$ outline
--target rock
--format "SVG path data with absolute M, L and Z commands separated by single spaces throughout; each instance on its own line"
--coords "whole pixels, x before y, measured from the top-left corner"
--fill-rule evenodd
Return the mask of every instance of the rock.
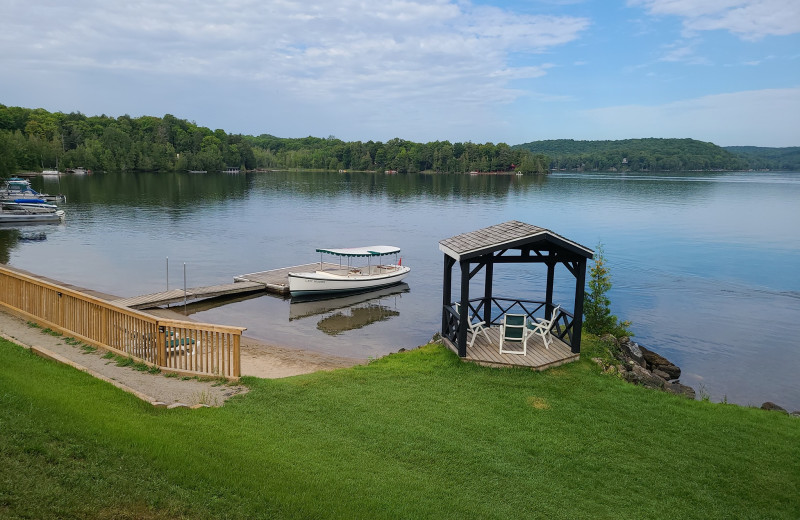
M 178 402 L 170 404 L 166 408 L 168 409 L 183 408 L 188 408 L 190 407 L 186 404 Z
M 646 367 L 651 370 L 660 370 L 668 374 L 668 379 L 679 379 L 682 370 L 678 367 L 662 356 L 640 345 L 639 347 L 646 363 Z
M 653 374 L 658 376 L 666 380 L 670 380 L 674 378 L 670 376 L 671 375 L 659 369 L 656 369 L 652 371 Z
M 670 393 L 688 398 L 693 400 L 696 398 L 696 394 L 693 388 L 682 384 L 678 382 L 669 382 L 664 386 L 664 390 Z
M 150 403 L 152 406 L 161 408 L 165 408 L 167 407 L 167 403 L 159 401 L 154 401 Z
M 612 343 L 613 344 L 618 345 L 618 341 L 616 337 L 611 334 L 607 333 L 600 337 L 601 341 L 608 343 Z
M 663 389 L 666 383 L 664 379 L 652 373 L 648 370 L 638 365 L 634 364 L 629 372 L 624 375 L 625 379 L 627 380 L 648 388 Z
M 622 377 L 626 381 L 634 384 L 638 383 L 639 379 L 637 375 L 631 371 L 624 371 L 626 372 L 621 372 Z
M 788 413 L 785 409 L 776 404 L 772 402 L 765 402 L 761 405 L 761 409 L 771 411 L 777 411 L 785 413 Z
M 620 349 L 626 359 L 634 362 L 642 367 L 647 368 L 642 351 L 637 343 L 633 342 L 627 337 L 620 338 Z
M 671 363 L 668 365 L 660 365 L 657 369 L 664 372 L 668 374 L 668 376 L 666 379 L 672 380 L 676 380 L 680 378 L 681 374 L 681 369 L 677 366 Z

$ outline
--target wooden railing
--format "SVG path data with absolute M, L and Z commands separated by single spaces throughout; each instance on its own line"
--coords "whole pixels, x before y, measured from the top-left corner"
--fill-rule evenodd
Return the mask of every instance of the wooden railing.
M 490 314 L 490 319 L 486 326 L 496 326 L 502 323 L 503 315 L 509 312 L 524 314 L 531 319 L 535 317 L 545 317 L 545 310 L 552 312 L 553 306 L 548 307 L 546 302 L 540 301 L 496 297 L 491 299 L 492 306 Z M 572 345 L 574 318 L 572 314 L 560 307 L 557 318 L 551 330 L 554 335 L 569 345 Z M 443 310 L 443 335 L 455 344 L 457 340 L 460 318 L 453 305 L 444 305 Z M 469 315 L 474 316 L 483 321 L 486 300 L 482 298 L 469 300 Z
M 96 297 L 35 278 L 0 266 L 0 305 L 40 325 L 74 337 L 82 341 L 178 374 L 217 376 L 232 379 L 240 377 L 240 337 L 245 328 L 164 319 L 114 304 Z

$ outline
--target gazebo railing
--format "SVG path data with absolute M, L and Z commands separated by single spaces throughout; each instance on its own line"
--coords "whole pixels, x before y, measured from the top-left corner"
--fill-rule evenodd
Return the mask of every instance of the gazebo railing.
M 548 305 L 547 302 L 522 299 L 515 299 L 500 297 L 494 297 L 490 299 L 492 306 L 487 326 L 499 326 L 502 322 L 504 314 L 510 313 L 525 314 L 528 319 L 544 318 L 547 311 L 552 312 L 556 305 Z M 572 347 L 574 315 L 562 307 L 552 328 L 551 333 Z M 445 305 L 443 309 L 443 326 L 444 336 L 456 345 L 460 321 L 460 317 L 456 311 L 454 305 Z M 483 298 L 469 300 L 470 316 L 475 316 L 482 321 L 485 316 L 484 312 L 487 299 Z M 544 308 L 545 312 L 540 313 Z
M 457 344 L 457 339 L 460 322 L 460 318 L 453 305 L 444 305 L 443 310 L 443 336 L 450 340 L 453 344 Z

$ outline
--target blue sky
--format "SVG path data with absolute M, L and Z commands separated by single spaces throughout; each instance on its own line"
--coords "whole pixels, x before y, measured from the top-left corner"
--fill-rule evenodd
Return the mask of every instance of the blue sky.
M 266 133 L 282 137 L 333 136 L 346 140 L 387 140 L 395 137 L 422 142 L 436 140 L 520 143 L 542 139 L 614 139 L 648 137 L 688 137 L 723 145 L 800 146 L 800 0 L 643 0 L 611 1 L 551 0 L 536 1 L 364 0 L 133 0 L 126 2 L 78 0 L 0 0 L 0 104 L 96 115 L 174 115 L 213 129 L 255 135 Z

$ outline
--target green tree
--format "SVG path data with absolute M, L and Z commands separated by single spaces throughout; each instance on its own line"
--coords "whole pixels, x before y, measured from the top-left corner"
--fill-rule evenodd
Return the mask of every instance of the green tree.
M 601 242 L 596 249 L 594 257 L 594 264 L 590 270 L 590 274 L 588 282 L 588 290 L 585 294 L 584 303 L 584 326 L 586 331 L 592 334 L 599 335 L 609 333 L 615 336 L 632 336 L 628 329 L 631 324 L 627 321 L 618 322 L 618 318 L 610 312 L 610 300 L 607 294 L 612 286 L 611 278 L 609 269 L 606 265 L 606 260 Z
M 11 132 L 0 130 L 0 176 L 5 177 L 10 176 L 16 172 L 16 163 L 11 135 Z

